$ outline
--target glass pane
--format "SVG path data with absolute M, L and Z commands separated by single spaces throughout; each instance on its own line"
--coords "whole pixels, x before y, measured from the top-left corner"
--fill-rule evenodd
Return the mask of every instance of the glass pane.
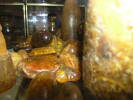
M 61 19 L 62 7 L 32 7 L 34 6 L 30 7 L 32 6 L 28 7 L 28 21 L 29 25 L 28 23 L 29 28 L 27 29 L 29 29 L 29 33 L 30 35 L 35 33 L 36 32 L 45 28 L 47 30 L 49 30 L 50 26 L 50 22 L 52 17 L 55 17 L 55 27 L 57 28 L 61 28 Z
M 3 29 L 3 33 L 6 39 L 7 43 L 7 45 L 8 49 L 12 48 L 18 43 L 22 40 L 23 40 L 24 36 L 25 36 L 24 29 L 24 25 L 23 10 L 23 6 L 0 6 L 0 13 L 1 11 L 0 16 L 0 24 L 2 24 Z

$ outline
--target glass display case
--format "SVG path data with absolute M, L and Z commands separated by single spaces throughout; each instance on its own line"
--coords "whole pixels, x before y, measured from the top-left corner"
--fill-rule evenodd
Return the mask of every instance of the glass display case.
M 13 47 L 13 50 L 18 51 L 19 49 L 23 49 L 24 48 L 19 46 L 21 45 L 25 45 L 27 43 L 27 39 L 32 35 L 38 31 L 44 29 L 45 29 L 52 33 L 52 34 L 60 36 L 61 25 L 62 17 L 62 12 L 64 5 L 64 1 L 66 0 L 11 0 L 9 3 L 8 0 L 1 0 L 0 3 L 0 12 L 2 12 L 0 15 L 0 24 L 2 24 L 3 28 L 3 32 L 5 36 L 6 38 L 7 36 L 7 43 L 8 49 L 12 49 Z M 24 94 L 27 89 L 28 85 L 31 80 L 23 78 L 24 77 L 17 76 L 17 82 L 15 86 L 7 92 L 0 94 L 0 100 L 25 100 Z M 80 31 L 80 35 L 82 35 L 84 28 L 85 10 L 84 5 L 85 1 L 83 0 L 79 0 L 80 6 L 81 4 L 82 16 L 82 22 L 80 26 L 82 28 L 78 30 Z M 82 87 L 81 90 L 82 92 Z
M 133 96 L 133 77 L 132 55 L 133 49 L 132 28 L 133 30 L 132 18 L 133 14 L 131 13 L 133 10 L 130 0 L 125 1 L 121 0 L 79 0 L 80 8 L 76 2 L 72 2 L 75 0 L 67 0 L 68 2 L 64 4 L 65 0 L 11 0 L 8 3 L 7 0 L 1 0 L 0 7 L 1 14 L 0 15 L 0 23 L 3 27 L 3 31 L 7 44 L 8 49 L 12 48 L 18 52 L 12 52 L 20 55 L 18 56 L 23 56 L 16 69 L 19 73 L 17 73 L 17 80 L 16 85 L 12 88 L 5 92 L 0 95 L 0 100 L 132 100 Z M 2 68 L 6 70 L 4 66 L 5 65 L 10 68 L 8 62 L 3 61 L 5 62 L 1 62 Z M 27 49 L 31 52 L 22 51 L 18 51 L 20 49 L 25 49 L 29 46 L 33 47 Z M 68 37 L 67 39 L 62 39 L 61 34 L 65 35 L 63 37 Z M 63 28 L 67 28 L 66 29 L 63 34 L 62 24 L 64 24 Z M 2 75 L 8 76 L 9 72 Z M 86 27 L 86 33 L 84 30 L 84 24 Z M 2 79 L 0 80 L 4 80 L 4 78 L 1 74 Z M 33 41 L 34 46 L 32 46 L 32 39 Z M 72 39 L 68 36 L 72 35 Z M 84 37 L 82 35 L 85 33 Z M 1 84 L 0 82 L 1 87 L 3 88 Z

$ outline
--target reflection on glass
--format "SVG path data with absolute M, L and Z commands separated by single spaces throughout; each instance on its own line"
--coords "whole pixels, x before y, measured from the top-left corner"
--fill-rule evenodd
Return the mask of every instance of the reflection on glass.
M 56 19 L 56 14 L 53 14 L 49 15 L 49 31 L 53 34 L 57 33 L 56 32 L 56 23 L 57 17 Z
M 61 28 L 61 19 L 62 7 L 46 7 L 40 6 L 42 7 L 35 7 L 32 6 L 28 7 L 28 24 L 29 34 L 31 35 L 43 29 L 47 30 L 51 32 L 50 28 L 51 29 L 53 30 L 51 31 L 55 33 L 56 30 Z M 54 13 L 54 17 L 53 15 Z
M 28 18 L 29 26 L 29 34 L 32 34 L 40 30 L 45 29 L 47 30 L 48 28 L 48 12 L 46 7 L 30 7 L 29 10 L 29 20 Z

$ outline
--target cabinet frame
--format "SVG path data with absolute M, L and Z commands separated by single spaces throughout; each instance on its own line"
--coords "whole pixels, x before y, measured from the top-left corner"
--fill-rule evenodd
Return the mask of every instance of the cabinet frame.
M 31 6 L 42 7 L 40 6 L 44 7 L 42 6 L 49 7 L 62 7 L 65 5 L 63 4 L 48 3 L 30 3 L 24 2 L 26 3 L 0 3 L 0 6 L 22 6 L 23 12 L 24 26 L 24 35 L 26 39 L 29 35 L 29 32 L 28 25 L 29 27 L 28 22 L 28 7 Z M 80 5 L 80 7 L 85 7 L 86 9 L 85 5 Z
M 23 13 L 24 25 L 24 36 L 26 37 L 27 36 L 26 31 L 26 23 L 25 10 L 25 4 L 23 3 L 0 3 L 0 6 L 22 6 Z

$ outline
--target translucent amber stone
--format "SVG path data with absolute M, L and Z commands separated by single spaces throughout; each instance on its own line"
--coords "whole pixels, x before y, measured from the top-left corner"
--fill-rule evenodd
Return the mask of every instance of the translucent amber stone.
M 48 47 L 38 48 L 34 49 L 30 54 L 31 57 L 28 58 L 21 61 L 18 66 L 18 70 L 22 73 L 21 74 L 29 78 L 35 78 L 38 73 L 42 72 L 46 72 L 48 71 L 53 72 L 55 73 L 55 77 L 54 77 L 58 82 L 62 83 L 70 81 L 75 81 L 79 80 L 81 75 L 80 70 L 81 63 L 79 59 L 78 58 L 78 53 L 79 51 L 78 46 L 78 42 L 76 41 L 69 41 L 64 47 L 63 49 L 62 44 L 58 47 L 57 46 L 58 50 L 57 50 L 59 54 L 57 54 L 57 52 L 54 54 L 50 54 L 53 52 L 51 52 L 50 48 L 48 49 Z M 52 45 L 55 45 L 51 43 L 49 43 Z M 60 54 L 59 51 L 59 47 L 60 49 Z M 50 50 L 50 51 L 47 51 L 47 50 Z M 60 45 L 60 42 L 59 43 Z
M 70 67 L 71 68 L 75 71 L 80 73 L 81 61 L 79 59 L 79 55 L 80 51 L 79 46 L 79 42 L 74 40 L 70 40 L 72 41 L 68 41 L 62 51 L 59 57 L 60 57 L 61 62 L 65 65 L 64 66 Z
M 54 74 L 50 72 L 41 72 L 43 73 L 39 73 L 30 83 L 30 85 L 29 85 L 25 95 L 26 96 L 26 100 L 83 100 L 82 93 L 81 94 L 80 90 L 76 84 L 69 82 L 63 84 L 59 84 L 55 81 Z
M 52 40 L 52 34 L 46 30 L 42 30 L 38 32 L 33 34 L 31 41 L 31 44 L 33 48 L 37 48 L 47 46 Z
M 12 86 L 13 88 L 13 84 L 14 85 L 16 81 L 16 77 L 15 68 L 14 69 L 13 65 L 10 55 L 3 55 L 5 56 L 0 56 L 0 93 L 5 91 L 11 88 Z
M 53 98 L 56 94 L 57 92 L 56 87 L 56 83 L 54 79 L 54 75 L 50 72 L 41 72 L 43 73 L 39 73 L 31 82 L 26 92 L 26 100 L 53 100 Z
M 74 83 L 70 82 L 67 82 L 63 84 L 57 97 L 55 97 L 57 98 L 53 100 L 83 100 L 83 97 L 81 92 L 78 86 Z
M 61 68 L 56 72 L 56 79 L 59 83 L 63 83 L 71 81 L 78 81 L 80 78 L 80 72 L 70 67 L 65 67 L 67 66 L 63 67 L 59 67 Z
M 26 77 L 33 78 L 39 73 L 42 72 L 50 71 L 52 72 L 56 72 L 60 66 L 60 62 L 59 58 L 55 55 L 43 55 L 39 56 L 36 56 L 30 57 L 26 59 L 25 59 L 19 63 L 18 68 L 19 71 L 23 73 L 21 74 L 24 74 Z
M 32 51 L 27 55 L 32 56 L 34 56 L 48 54 L 53 54 L 54 53 L 59 54 L 60 53 L 62 49 L 64 44 L 62 40 L 59 38 L 55 36 L 54 35 L 50 43 L 49 44 L 39 48 L 36 48 L 32 49 Z
M 16 78 L 15 67 L 14 69 L 13 65 L 10 54 L 9 55 L 6 47 L 6 43 L 3 35 L 1 31 L 2 31 L 2 28 L 0 24 L 0 93 L 5 91 L 11 88 L 15 83 Z

